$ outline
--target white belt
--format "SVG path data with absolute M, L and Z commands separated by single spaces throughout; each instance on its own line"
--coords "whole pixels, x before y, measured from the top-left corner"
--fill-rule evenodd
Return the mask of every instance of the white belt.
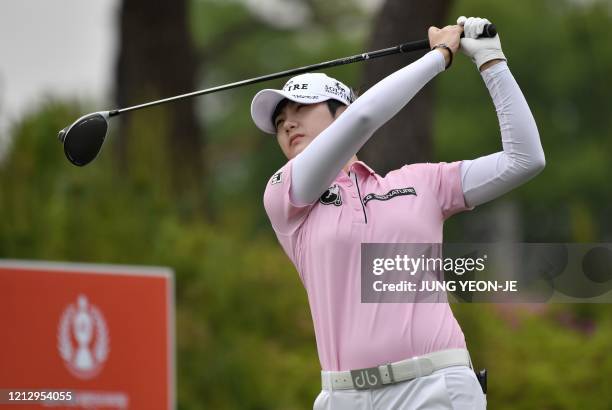
M 383 385 L 396 383 L 428 375 L 443 368 L 464 365 L 473 369 L 469 353 L 466 349 L 448 349 L 427 354 L 396 362 L 369 368 L 346 371 L 322 371 L 322 388 L 326 390 L 353 389 L 359 390 L 377 388 Z

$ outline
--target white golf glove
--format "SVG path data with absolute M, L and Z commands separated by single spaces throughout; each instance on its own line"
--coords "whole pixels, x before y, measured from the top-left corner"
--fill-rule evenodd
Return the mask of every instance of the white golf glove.
M 507 60 L 501 49 L 499 34 L 492 38 L 477 38 L 483 31 L 486 24 L 490 24 L 490 21 L 486 19 L 475 17 L 466 18 L 464 15 L 457 19 L 457 24 L 464 27 L 464 38 L 461 38 L 460 45 L 460 50 L 474 61 L 478 69 L 487 62 L 496 59 L 500 59 Z

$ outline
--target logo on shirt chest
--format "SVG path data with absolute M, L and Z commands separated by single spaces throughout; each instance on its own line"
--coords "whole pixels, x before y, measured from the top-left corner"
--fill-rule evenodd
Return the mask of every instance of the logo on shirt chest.
M 386 201 L 398 196 L 412 195 L 417 196 L 415 189 L 412 187 L 407 187 L 405 188 L 399 188 L 390 190 L 388 193 L 380 195 L 372 193 L 366 195 L 363 200 L 365 206 L 369 201 L 374 200 Z
M 334 184 L 332 187 L 328 188 L 326 192 L 320 197 L 320 203 L 327 205 L 331 205 L 340 206 L 342 205 L 342 201 L 339 188 L 337 184 Z

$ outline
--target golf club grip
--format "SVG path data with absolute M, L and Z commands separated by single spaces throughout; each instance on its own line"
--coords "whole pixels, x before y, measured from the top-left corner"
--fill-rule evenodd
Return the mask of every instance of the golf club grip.
M 483 29 L 483 33 L 477 37 L 480 38 L 492 38 L 496 36 L 497 34 L 497 30 L 495 25 L 493 24 L 486 24 Z M 463 38 L 465 37 L 464 33 L 462 33 L 460 37 Z

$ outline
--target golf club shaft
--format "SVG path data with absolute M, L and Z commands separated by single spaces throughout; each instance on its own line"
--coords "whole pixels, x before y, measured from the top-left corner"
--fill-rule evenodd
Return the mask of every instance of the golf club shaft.
M 109 117 L 115 116 L 125 112 L 132 111 L 165 103 L 220 91 L 271 80 L 321 69 L 348 64 L 381 57 L 401 53 L 429 49 L 429 40 L 422 40 L 404 43 L 396 46 L 342 58 L 298 68 L 283 71 L 267 75 L 206 89 L 180 95 L 134 106 L 121 109 L 116 109 L 109 112 Z M 497 33 L 496 27 L 492 24 L 487 24 L 485 27 L 481 37 L 494 37 Z
M 109 116 L 115 116 L 125 112 L 132 111 L 165 103 L 215 92 L 239 87 L 280 78 L 292 75 L 296 75 L 311 71 L 343 65 L 395 54 L 429 49 L 429 40 L 420 40 L 402 44 L 392 47 L 342 58 L 298 68 L 292 69 L 228 84 L 184 94 L 126 108 L 113 110 L 109 112 Z

